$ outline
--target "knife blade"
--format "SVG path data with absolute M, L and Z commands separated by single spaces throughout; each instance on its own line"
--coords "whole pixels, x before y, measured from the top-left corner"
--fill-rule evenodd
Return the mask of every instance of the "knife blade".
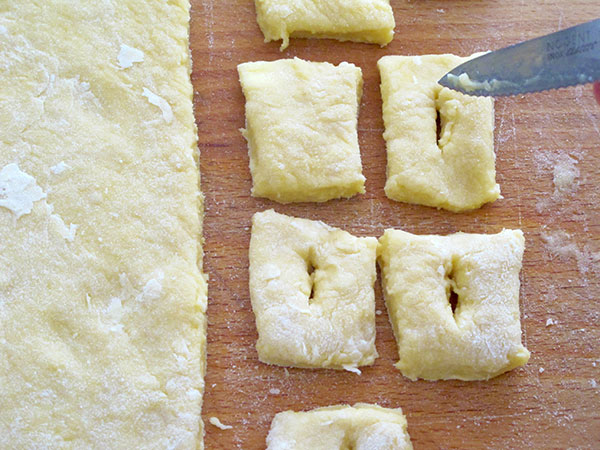
M 439 84 L 466 94 L 480 96 L 505 96 L 536 92 L 588 83 L 600 80 L 600 19 L 595 20 L 485 54 L 456 67 L 439 80 Z

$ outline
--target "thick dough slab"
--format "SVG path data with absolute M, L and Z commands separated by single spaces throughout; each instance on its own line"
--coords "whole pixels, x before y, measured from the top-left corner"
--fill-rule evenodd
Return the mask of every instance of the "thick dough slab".
M 358 193 L 365 193 L 357 131 L 357 118 L 362 90 L 362 73 L 359 67 L 344 62 L 337 66 L 327 63 L 308 62 L 296 58 L 271 62 L 244 63 L 238 66 L 240 80 L 246 100 L 246 130 L 242 130 L 248 142 L 250 158 L 250 168 L 253 180 L 252 196 L 265 197 L 282 203 L 315 201 L 320 202 L 341 197 L 350 197 Z
M 477 380 L 488 379 L 527 363 L 530 354 L 521 343 L 521 333 L 519 307 L 519 275 L 524 247 L 524 239 L 521 230 L 505 230 L 498 234 L 488 235 L 459 233 L 447 236 L 415 235 L 398 230 L 385 230 L 378 249 L 379 262 L 382 270 L 382 282 L 391 323 L 397 340 L 400 360 L 396 365 L 406 377 L 414 380 L 418 378 L 429 380 L 448 379 Z M 454 315 L 448 298 L 453 290 L 459 298 Z
M 376 279 L 376 256 L 377 240 L 371 237 L 359 238 L 320 222 L 290 217 L 268 210 L 254 215 L 250 245 L 250 293 L 259 336 L 257 347 L 260 360 L 266 363 L 295 367 L 344 369 L 354 371 L 359 366 L 372 364 L 378 355 L 375 346 L 375 306 L 373 285 Z
M 201 227 L 202 198 L 200 194 L 188 43 L 189 2 L 132 0 L 91 2 L 12 0 L 0 7 L 0 172 L 0 345 L 0 448 L 202 448 L 201 404 L 205 366 L 206 284 L 202 274 Z
M 277 40 L 282 40 L 281 51 L 289 46 L 289 37 L 331 38 L 343 41 L 353 41 L 379 44 L 383 46 L 389 43 L 393 39 L 395 23 L 392 9 L 388 0 L 255 0 L 258 23 L 265 37 L 265 42 Z
M 469 59 L 448 54 L 442 55 L 407 56 L 385 56 L 379 60 L 378 65 L 381 75 L 381 91 L 383 99 L 384 137 L 387 143 L 387 181 L 385 187 L 386 195 L 393 200 L 442 208 L 457 212 L 478 208 L 485 203 L 495 201 L 499 196 L 500 190 L 495 180 L 494 127 L 493 101 L 488 98 L 467 96 L 443 87 L 436 82 L 448 71 Z M 441 130 L 439 142 L 436 131 L 436 118 L 439 114 Z
M 400 408 L 395 409 L 383 408 L 377 405 L 363 404 L 359 403 L 353 406 L 341 405 L 320 408 L 306 412 L 299 412 L 287 411 L 279 413 L 274 417 L 267 439 L 267 450 L 342 450 L 350 448 L 357 450 L 412 450 L 412 445 L 408 433 L 406 420 Z

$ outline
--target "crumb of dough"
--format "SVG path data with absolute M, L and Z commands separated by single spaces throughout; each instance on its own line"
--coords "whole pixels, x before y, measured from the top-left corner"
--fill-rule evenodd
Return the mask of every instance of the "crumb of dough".
M 216 427 L 222 430 L 226 430 L 231 429 L 234 427 L 232 426 L 223 424 L 217 417 L 213 416 L 214 417 L 210 417 L 209 422 Z
M 344 364 L 343 369 L 349 372 L 356 373 L 357 375 L 361 375 L 361 370 L 356 367 L 345 365 Z
M 548 327 L 556 324 L 556 323 L 552 318 L 548 318 L 546 322 L 546 327 Z
M 488 91 L 506 88 L 517 87 L 517 84 L 507 81 L 494 79 L 481 81 L 472 80 L 467 73 L 463 73 L 458 76 L 452 74 L 448 74 L 447 79 L 455 87 L 463 90 L 464 92 L 469 93 L 480 90 Z

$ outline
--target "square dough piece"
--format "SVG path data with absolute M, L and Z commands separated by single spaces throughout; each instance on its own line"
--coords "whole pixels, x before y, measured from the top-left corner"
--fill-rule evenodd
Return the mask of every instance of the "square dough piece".
M 273 420 L 267 439 L 267 450 L 342 450 L 350 448 L 356 450 L 412 450 L 412 446 L 407 429 L 407 421 L 400 408 L 395 409 L 383 408 L 377 405 L 363 404 L 359 403 L 353 406 L 341 405 L 320 408 L 306 412 L 299 412 L 287 411 L 276 414 Z
M 320 222 L 290 217 L 269 210 L 254 215 L 250 245 L 250 293 L 259 336 L 257 347 L 259 358 L 264 363 L 295 367 L 344 369 L 354 371 L 359 366 L 372 364 L 378 355 L 375 346 L 375 306 L 373 285 L 376 279 L 376 259 L 377 239 L 370 237 L 359 238 Z
M 287 49 L 289 42 L 289 37 L 330 38 L 342 41 L 352 41 L 378 44 L 384 46 L 393 40 L 395 21 L 389 0 L 255 0 L 258 23 L 265 37 L 265 42 L 282 40 L 281 50 Z
M 385 298 L 391 323 L 397 340 L 400 360 L 396 365 L 403 375 L 413 380 L 420 378 L 431 380 L 445 379 L 476 380 L 488 379 L 525 364 L 529 358 L 529 352 L 521 343 L 521 333 L 519 307 L 519 275 L 524 247 L 524 239 L 521 230 L 505 230 L 493 235 L 459 233 L 447 236 L 415 235 L 398 230 L 386 230 L 380 241 L 378 252 Z M 449 301 L 452 290 L 459 298 L 454 314 Z
M 338 66 L 327 63 L 314 63 L 295 58 L 285 60 L 245 63 L 238 66 L 240 80 L 246 100 L 246 129 L 243 133 L 248 142 L 250 159 L 250 168 L 253 180 L 252 196 L 265 197 L 282 203 L 295 202 L 321 202 L 340 197 L 350 197 L 358 193 L 365 193 L 357 131 L 357 118 L 362 90 L 362 70 L 352 64 L 342 63 Z
M 200 195 L 188 41 L 188 1 L 126 0 L 107 2 L 47 0 L 9 0 L 0 9 L 0 124 L 0 329 L 0 448 L 163 448 L 202 449 L 201 401 L 204 387 L 206 282 L 199 268 L 202 262 L 201 237 L 202 199 Z
M 381 91 L 383 99 L 384 137 L 387 143 L 387 181 L 385 187 L 386 195 L 393 200 L 442 208 L 456 212 L 474 209 L 499 198 L 500 190 L 495 180 L 494 127 L 493 99 L 465 95 L 441 86 L 437 82 L 445 73 L 476 55 L 466 58 L 447 54 L 441 55 L 407 56 L 385 56 L 379 60 L 378 65 L 381 75 Z M 440 139 L 437 139 L 436 120 L 438 112 L 441 126 Z

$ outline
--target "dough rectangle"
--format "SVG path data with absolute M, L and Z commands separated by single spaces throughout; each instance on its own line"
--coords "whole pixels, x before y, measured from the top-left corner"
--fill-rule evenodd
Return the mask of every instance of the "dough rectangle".
M 412 444 L 407 429 L 407 422 L 401 408 L 384 408 L 374 404 L 359 403 L 352 406 L 346 405 L 338 405 L 320 408 L 304 412 L 287 411 L 279 413 L 274 417 L 267 439 L 267 450 L 291 449 L 296 450 L 344 450 L 350 448 L 358 450 L 412 450 Z
M 360 68 L 344 62 L 336 66 L 329 63 L 318 63 L 295 58 L 268 62 L 263 61 L 244 63 L 238 66 L 240 81 L 246 100 L 246 128 L 243 132 L 248 144 L 253 185 L 252 196 L 265 197 L 282 203 L 315 201 L 321 202 L 340 197 L 350 197 L 358 193 L 365 193 L 357 129 L 358 112 L 362 93 L 362 73 Z
M 521 230 L 505 230 L 493 235 L 458 233 L 446 236 L 428 235 L 416 235 L 399 230 L 389 229 L 380 239 L 378 254 L 387 309 L 398 345 L 399 361 L 396 365 L 404 375 L 411 379 L 437 380 L 442 379 L 485 380 L 527 363 L 530 353 L 521 343 L 521 327 L 519 309 L 519 276 L 524 248 L 524 238 Z M 458 296 L 455 312 L 451 309 L 450 299 L 452 291 Z
M 282 40 L 281 51 L 288 47 L 290 37 L 331 38 L 343 41 L 353 41 L 379 44 L 383 46 L 389 43 L 393 39 L 395 23 L 392 9 L 389 0 L 255 0 L 258 22 L 267 42 L 275 40 Z
M 386 56 L 379 60 L 378 65 L 381 75 L 381 90 L 383 101 L 384 136 L 387 146 L 387 180 L 385 186 L 385 194 L 393 200 L 430 206 L 458 212 L 479 208 L 485 203 L 494 201 L 499 197 L 500 189 L 495 180 L 494 127 L 494 112 L 492 99 L 464 95 L 441 86 L 436 82 L 448 71 L 469 59 L 449 54 L 444 55 Z M 439 140 L 436 131 L 438 116 L 440 124 Z
M 376 279 L 376 239 L 371 237 L 355 237 L 344 231 L 330 227 L 321 222 L 290 217 L 270 210 L 254 214 L 250 247 L 250 293 L 259 336 L 257 347 L 259 359 L 265 363 L 296 367 L 344 369 L 357 372 L 357 367 L 372 364 L 378 355 L 375 346 L 375 305 L 373 285 Z
M 188 41 L 189 1 L 138 1 L 98 2 L 12 0 L 3 4 L 0 14 L 0 120 L 3 129 L 0 144 L 0 399 L 0 448 L 203 448 L 203 428 L 200 414 L 204 384 L 206 336 L 206 282 L 201 270 L 202 197 L 199 191 L 198 153 L 192 103 Z

